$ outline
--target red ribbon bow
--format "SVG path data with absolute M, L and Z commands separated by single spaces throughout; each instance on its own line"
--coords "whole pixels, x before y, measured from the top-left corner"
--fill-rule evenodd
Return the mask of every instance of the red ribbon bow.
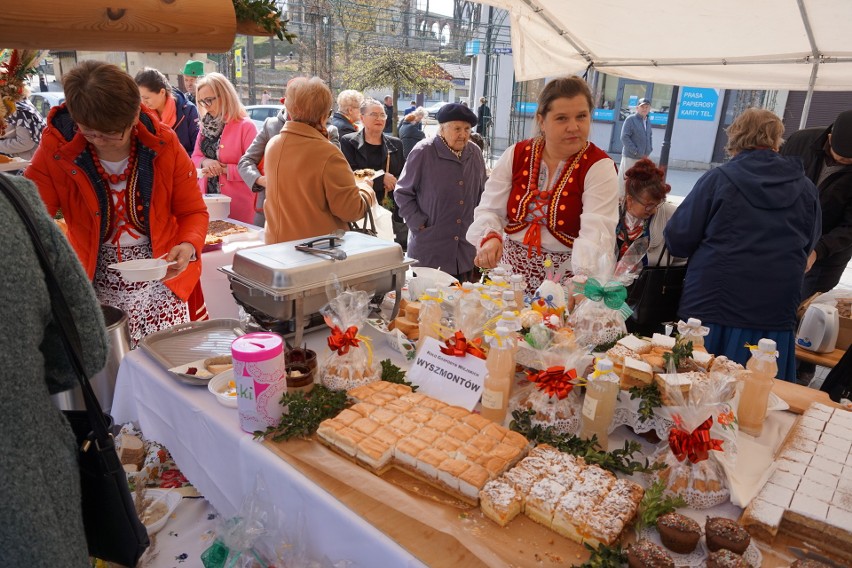
M 554 366 L 536 373 L 529 373 L 527 376 L 528 380 L 537 384 L 537 388 L 544 391 L 551 397 L 555 396 L 560 400 L 565 399 L 575 386 L 571 381 L 577 378 L 576 370 L 572 368 L 567 370 L 562 366 Z
M 675 426 L 670 430 L 668 441 L 671 449 L 678 461 L 688 458 L 691 463 L 696 463 L 708 459 L 710 450 L 722 451 L 723 440 L 710 438 L 710 429 L 713 423 L 712 415 L 691 433 L 688 433 L 679 427 L 683 424 L 677 420 Z
M 358 328 L 355 326 L 351 326 L 343 333 L 338 326 L 334 326 L 331 331 L 331 334 L 328 338 L 327 342 L 330 350 L 334 351 L 336 350 L 338 355 L 343 355 L 348 353 L 350 346 L 358 347 L 360 341 L 357 337 Z
M 469 342 L 465 337 L 462 331 L 457 331 L 452 338 L 448 338 L 445 342 L 446 346 L 440 347 L 441 352 L 447 355 L 459 357 L 463 357 L 468 353 L 482 359 L 486 358 L 484 351 L 480 347 L 483 339 L 477 338 Z

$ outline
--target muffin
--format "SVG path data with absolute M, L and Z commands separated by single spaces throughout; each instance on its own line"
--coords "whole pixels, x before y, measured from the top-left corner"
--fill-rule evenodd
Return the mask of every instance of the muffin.
M 810 559 L 799 559 L 789 566 L 792 568 L 831 568 L 830 565 L 816 560 Z
M 668 549 L 681 554 L 688 554 L 695 550 L 701 535 L 701 529 L 699 524 L 691 518 L 675 512 L 673 512 L 660 516 L 657 521 L 657 526 L 662 544 Z
M 742 556 L 725 549 L 721 549 L 710 553 L 707 562 L 707 568 L 751 568 L 749 564 Z
M 718 517 L 707 517 L 705 527 L 705 533 L 707 545 L 710 551 L 717 551 L 721 549 L 726 549 L 739 554 L 743 554 L 749 545 L 750 541 L 750 536 L 746 530 L 734 521 L 730 519 Z
M 630 568 L 675 568 L 674 562 L 670 555 L 661 547 L 645 539 L 643 539 L 629 545 L 627 552 L 628 564 Z

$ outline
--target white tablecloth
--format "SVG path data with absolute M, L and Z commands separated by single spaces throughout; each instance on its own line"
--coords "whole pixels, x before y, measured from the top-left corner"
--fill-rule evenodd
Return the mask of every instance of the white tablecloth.
M 143 351 L 137 349 L 125 356 L 119 371 L 112 411 L 117 423 L 137 422 L 147 438 L 161 442 L 168 448 L 181 471 L 226 519 L 236 514 L 243 500 L 253 490 L 256 474 L 262 474 L 277 507 L 289 517 L 300 515 L 304 518 L 309 553 L 318 558 L 326 555 L 332 561 L 349 560 L 353 566 L 374 567 L 380 566 L 419 567 L 424 565 L 384 534 L 365 521 L 240 429 L 237 410 L 221 406 L 205 388 L 184 385 L 174 379 Z

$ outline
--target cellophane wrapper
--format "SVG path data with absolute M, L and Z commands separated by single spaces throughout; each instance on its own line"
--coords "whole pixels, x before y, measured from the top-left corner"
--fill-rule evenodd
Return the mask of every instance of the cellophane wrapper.
M 342 349 L 331 350 L 324 358 L 320 367 L 321 383 L 331 390 L 347 390 L 379 380 L 381 376 L 381 368 L 374 360 L 369 339 L 361 333 L 370 312 L 370 296 L 364 291 L 347 289 L 343 291 L 336 282 L 326 288 L 330 302 L 320 310 L 331 331 L 331 336 L 340 333 L 350 336 L 356 335 L 357 344 L 348 345 Z
M 611 343 L 627 333 L 625 321 L 629 314 L 625 315 L 624 311 L 618 307 L 609 307 L 604 300 L 593 300 L 586 297 L 570 315 L 567 320 L 573 328 L 578 342 L 591 347 Z M 601 248 L 598 252 L 597 263 L 574 267 L 575 282 L 585 286 L 593 279 L 603 286 L 613 285 L 626 287 L 637 277 L 642 268 L 642 259 L 647 251 L 648 239 L 644 237 L 634 242 L 622 258 L 616 264 L 614 252 Z
M 726 502 L 730 497 L 727 479 L 722 463 L 735 465 L 737 456 L 737 428 L 735 414 L 732 405 L 731 392 L 736 389 L 736 378 L 713 372 L 707 380 L 694 381 L 686 397 L 677 389 L 672 389 L 668 392 L 676 405 L 656 408 L 655 413 L 673 422 L 672 430 L 679 429 L 687 433 L 692 433 L 709 419 L 713 421 L 710 430 L 710 439 L 719 442 L 721 446 L 719 450 L 709 449 L 707 459 L 694 462 L 688 457 L 679 461 L 667 440 L 660 444 L 651 459 L 651 463 L 663 463 L 666 467 L 649 475 L 649 483 L 661 479 L 665 481 L 668 493 L 681 495 L 690 507 L 697 509 L 707 509 Z
M 576 370 L 578 376 L 586 366 L 590 358 L 589 349 L 578 344 L 570 333 L 555 331 L 541 324 L 537 324 L 530 329 L 520 347 L 515 360 L 537 371 L 542 371 L 555 367 Z M 510 410 L 534 410 L 535 414 L 531 419 L 532 424 L 551 428 L 558 434 L 575 434 L 579 431 L 581 420 L 582 399 L 575 388 L 562 399 L 540 388 L 538 384 L 530 381 L 525 382 L 518 388 L 510 401 Z M 524 362 L 518 359 L 521 352 Z

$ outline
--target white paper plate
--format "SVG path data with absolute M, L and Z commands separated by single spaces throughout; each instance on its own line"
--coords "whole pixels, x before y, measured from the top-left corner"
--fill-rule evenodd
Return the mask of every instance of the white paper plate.
M 387 330 L 387 325 L 383 320 L 375 318 L 371 318 L 366 321 L 372 328 L 384 336 L 391 347 L 398 352 L 404 355 L 407 361 L 413 361 L 416 355 L 416 342 L 408 339 L 401 331 L 396 329 L 392 330 Z
M 181 494 L 177 492 L 164 489 L 146 489 L 145 493 L 147 497 L 155 501 L 160 500 L 166 505 L 167 511 L 164 515 L 154 522 L 150 524 L 145 525 L 149 536 L 158 532 L 163 528 L 178 506 L 181 502 L 182 498 Z
M 137 259 L 111 264 L 108 267 L 121 273 L 122 277 L 129 282 L 141 282 L 159 280 L 165 277 L 169 266 L 177 264 L 176 260 L 170 262 L 161 258 L 156 259 Z

